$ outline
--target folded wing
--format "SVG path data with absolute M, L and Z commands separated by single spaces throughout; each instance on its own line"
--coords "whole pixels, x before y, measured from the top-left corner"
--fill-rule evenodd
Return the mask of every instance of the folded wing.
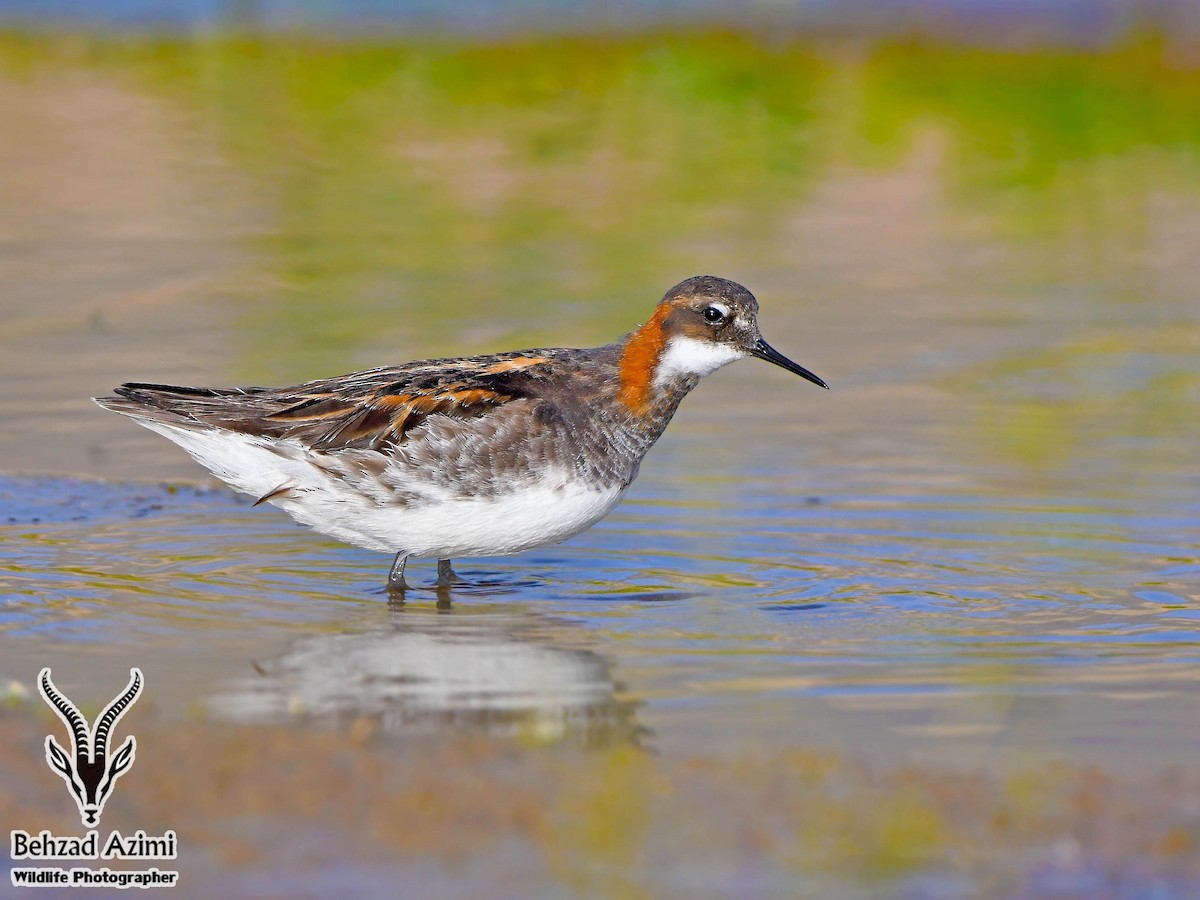
M 237 433 L 277 439 L 293 439 L 314 450 L 331 451 L 346 449 L 386 451 L 404 444 L 431 416 L 465 419 L 485 417 L 512 402 L 535 396 L 534 384 L 550 365 L 549 351 L 526 351 L 456 360 L 430 360 L 317 381 L 282 389 L 251 388 L 229 389 L 199 388 L 128 382 L 115 390 L 116 397 L 97 399 L 102 406 L 132 416 L 183 428 L 218 428 Z

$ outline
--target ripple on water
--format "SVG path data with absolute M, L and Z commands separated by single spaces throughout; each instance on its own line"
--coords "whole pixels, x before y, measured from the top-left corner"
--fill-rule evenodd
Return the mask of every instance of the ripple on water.
M 1200 549 L 1178 514 L 1155 516 L 1102 506 L 928 496 L 901 498 L 845 497 L 798 505 L 786 496 L 742 496 L 737 507 L 677 501 L 669 492 L 642 494 L 596 528 L 559 548 L 512 558 L 462 561 L 457 569 L 472 585 L 453 591 L 454 608 L 437 612 L 432 565 L 413 564 L 414 589 L 404 610 L 389 609 L 380 588 L 388 559 L 314 536 L 274 510 L 255 509 L 225 490 L 48 479 L 0 480 L 5 507 L 0 634 L 16 674 L 74 643 L 122 660 L 134 653 L 161 659 L 176 697 L 239 718 L 387 716 L 396 728 L 480 727 L 501 734 L 533 728 L 591 742 L 597 734 L 632 736 L 648 725 L 662 746 L 704 740 L 709 746 L 813 737 L 842 746 L 869 730 L 883 753 L 945 748 L 992 750 L 1000 739 L 1084 752 L 1101 722 L 1128 721 L 1136 696 L 1138 728 L 1168 756 L 1200 737 L 1195 686 L 1200 661 L 1200 622 L 1194 584 Z M 1055 711 L 1026 706 L 1038 697 Z

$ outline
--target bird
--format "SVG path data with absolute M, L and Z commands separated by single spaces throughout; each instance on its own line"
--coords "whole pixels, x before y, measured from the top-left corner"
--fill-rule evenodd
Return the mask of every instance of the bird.
M 593 348 L 542 348 L 464 357 L 421 360 L 278 388 L 216 388 L 128 382 L 94 402 L 170 439 L 231 488 L 282 509 L 303 525 L 349 544 L 394 555 L 387 581 L 388 594 L 403 596 L 409 559 L 437 559 L 438 586 L 463 583 L 452 568 L 452 559 L 512 554 L 564 541 L 597 523 L 617 505 L 639 473 L 640 463 L 701 377 L 746 356 L 765 360 L 828 390 L 824 380 L 772 348 L 759 333 L 757 299 L 746 287 L 725 278 L 704 275 L 687 278 L 666 292 L 647 321 L 613 343 Z

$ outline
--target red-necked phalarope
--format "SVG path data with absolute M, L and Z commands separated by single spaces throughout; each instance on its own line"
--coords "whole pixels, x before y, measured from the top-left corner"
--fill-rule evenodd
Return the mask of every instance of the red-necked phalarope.
M 395 555 L 388 582 L 391 591 L 402 591 L 407 558 L 437 558 L 440 585 L 455 580 L 451 558 L 514 553 L 562 541 L 594 525 L 615 506 L 637 475 L 642 458 L 660 436 L 682 400 L 703 376 L 747 355 L 767 360 L 826 388 L 825 381 L 771 348 L 759 334 L 756 297 L 738 283 L 708 275 L 684 280 L 666 293 L 647 322 L 615 343 L 593 349 L 536 349 L 462 358 L 418 361 L 281 388 L 218 389 L 127 383 L 97 402 L 172 440 L 231 487 L 282 508 L 297 521 L 345 542 Z

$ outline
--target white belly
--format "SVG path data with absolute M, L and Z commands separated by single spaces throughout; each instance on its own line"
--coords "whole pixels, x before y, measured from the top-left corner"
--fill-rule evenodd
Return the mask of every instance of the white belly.
M 620 501 L 625 486 L 593 487 L 563 469 L 548 469 L 537 483 L 515 486 L 513 490 L 493 497 L 459 498 L 431 486 L 424 491 L 418 483 L 412 487 L 423 495 L 418 503 L 387 502 L 387 490 L 372 491 L 353 486 L 336 474 L 336 467 L 315 466 L 298 444 L 283 456 L 261 439 L 229 432 L 182 429 L 143 420 L 138 422 L 179 444 L 200 463 L 237 490 L 261 498 L 286 485 L 290 489 L 268 499 L 298 521 L 324 534 L 368 549 L 425 558 L 452 558 L 509 554 L 562 541 L 594 525 Z
M 570 483 L 549 483 L 530 486 L 493 498 L 445 499 L 414 507 L 378 505 L 359 497 L 359 501 L 324 491 L 294 492 L 280 499 L 277 504 L 297 520 L 321 532 L 356 545 L 385 552 L 403 552 L 412 557 L 447 558 L 510 554 L 562 541 L 594 525 L 614 507 L 624 492 L 621 488 L 595 490 Z

